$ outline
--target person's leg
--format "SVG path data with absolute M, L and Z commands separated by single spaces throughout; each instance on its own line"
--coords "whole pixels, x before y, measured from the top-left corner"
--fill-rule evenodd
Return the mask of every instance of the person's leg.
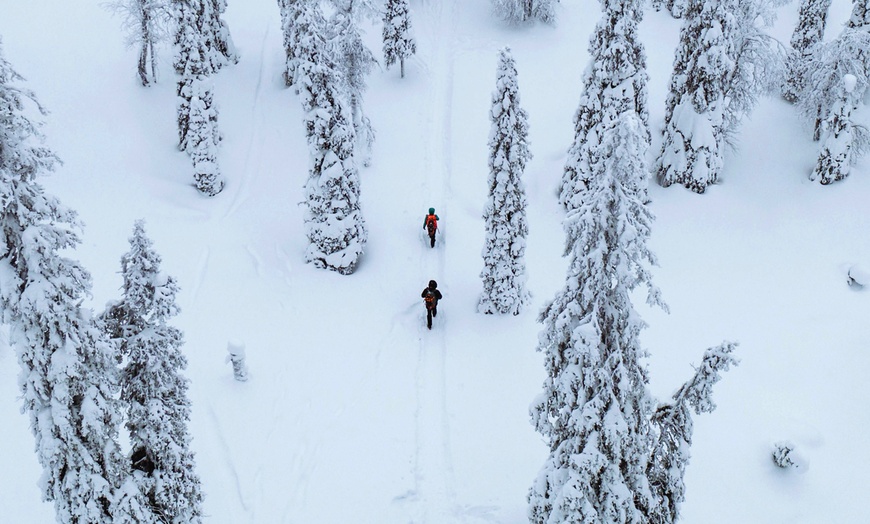
M 428 329 L 431 329 L 432 325 L 432 317 L 433 317 L 432 313 L 432 309 L 427 309 L 427 325 Z
M 437 315 L 437 305 L 432 307 L 432 317 L 436 317 Z

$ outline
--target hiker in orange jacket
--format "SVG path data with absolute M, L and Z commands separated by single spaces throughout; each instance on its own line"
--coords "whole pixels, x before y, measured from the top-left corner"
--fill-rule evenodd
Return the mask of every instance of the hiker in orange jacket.
M 428 213 L 424 219 L 423 229 L 427 230 L 430 240 L 430 247 L 434 248 L 435 242 L 435 237 L 437 229 L 437 224 L 439 217 L 435 213 L 435 208 L 429 208 Z

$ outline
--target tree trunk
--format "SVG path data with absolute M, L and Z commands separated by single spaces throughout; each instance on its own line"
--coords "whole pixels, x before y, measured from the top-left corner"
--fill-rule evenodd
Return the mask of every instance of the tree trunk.
M 141 33 L 142 45 L 139 58 L 139 73 L 141 82 L 143 86 L 149 86 L 152 82 L 152 77 L 155 68 L 154 61 L 154 53 L 152 45 L 152 36 L 150 35 L 149 28 L 150 15 L 144 6 L 140 5 L 141 13 Z M 152 72 L 149 76 L 148 67 L 148 58 L 149 48 L 151 49 L 152 61 Z

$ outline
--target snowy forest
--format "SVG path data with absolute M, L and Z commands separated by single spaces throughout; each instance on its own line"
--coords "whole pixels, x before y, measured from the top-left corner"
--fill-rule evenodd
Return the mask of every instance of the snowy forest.
M 870 211 L 870 0 L 96 0 L 84 2 L 0 0 L 0 471 L 0 521 L 22 523 L 506 523 L 610 523 L 866 522 L 863 487 L 870 483 L 870 390 L 863 385 L 870 366 Z

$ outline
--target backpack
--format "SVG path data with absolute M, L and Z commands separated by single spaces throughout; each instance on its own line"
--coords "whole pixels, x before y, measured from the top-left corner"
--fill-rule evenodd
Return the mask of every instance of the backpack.
M 437 228 L 437 216 L 431 214 L 426 216 L 426 221 L 427 229 L 430 235 L 434 234 L 434 232 Z
M 435 300 L 436 298 L 435 293 L 430 290 L 426 289 L 428 291 L 424 297 L 424 299 L 427 309 L 432 309 L 435 305 Z

